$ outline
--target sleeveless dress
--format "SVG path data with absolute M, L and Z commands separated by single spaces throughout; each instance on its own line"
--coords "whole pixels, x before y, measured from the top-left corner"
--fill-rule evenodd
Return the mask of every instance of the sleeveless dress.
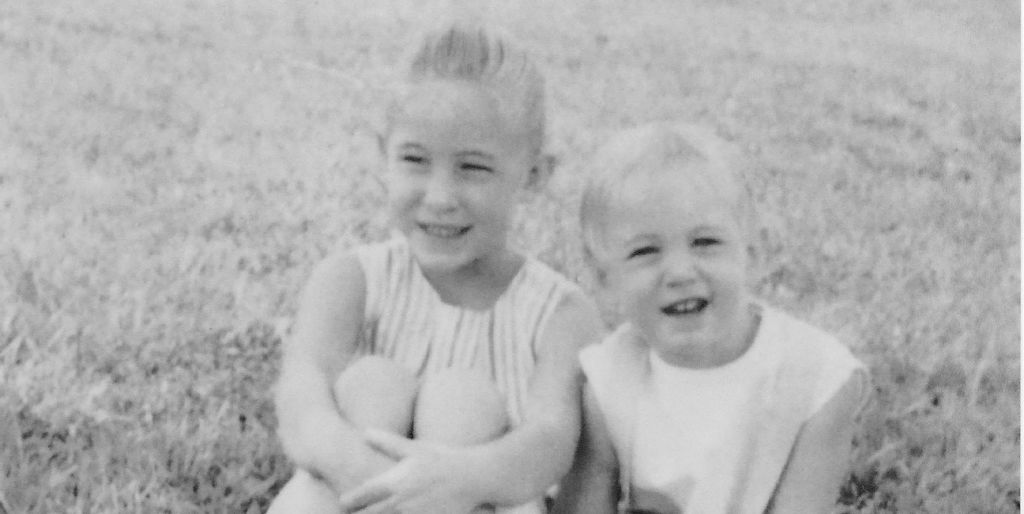
M 445 304 L 423 274 L 405 239 L 399 236 L 384 242 L 359 247 L 355 251 L 366 277 L 366 295 L 363 327 L 356 351 L 358 355 L 380 355 L 400 364 L 419 377 L 450 368 L 482 370 L 488 374 L 506 399 L 507 411 L 513 427 L 521 423 L 530 378 L 534 370 L 540 338 L 551 315 L 566 295 L 579 291 L 579 287 L 535 258 L 528 257 L 508 286 L 489 310 L 473 310 Z M 514 512 L 544 512 L 539 498 L 529 509 Z
M 757 333 L 749 349 L 735 361 L 713 369 L 692 369 L 670 366 L 648 349 L 633 326 L 625 323 L 601 344 L 586 348 L 579 359 L 605 419 L 623 477 L 622 494 L 634 506 L 665 514 L 695 513 L 708 514 L 762 514 L 767 507 L 802 426 L 854 375 L 858 376 L 864 395 L 867 376 L 864 366 L 834 337 L 775 309 L 759 305 L 762 314 Z

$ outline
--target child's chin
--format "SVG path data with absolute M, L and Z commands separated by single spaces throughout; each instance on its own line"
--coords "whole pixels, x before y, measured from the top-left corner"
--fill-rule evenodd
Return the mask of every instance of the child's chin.
M 426 250 L 416 252 L 416 258 L 421 268 L 425 270 L 437 272 L 448 272 L 453 271 L 463 266 L 465 262 L 465 258 L 459 253 L 445 253 Z
M 660 339 L 665 342 L 665 347 L 669 352 L 678 351 L 682 351 L 685 353 L 691 353 L 696 349 L 704 346 L 707 336 L 703 327 L 697 328 L 689 327 L 686 329 L 675 329 L 666 331 L 660 334 Z
M 665 330 L 671 334 L 676 334 L 680 337 L 685 337 L 702 332 L 706 328 L 708 321 L 708 312 L 706 308 L 704 311 L 698 313 L 684 314 L 672 316 L 667 316 L 665 320 Z
M 436 238 L 425 234 L 420 233 L 411 238 L 414 247 L 418 254 L 426 258 L 443 259 L 460 254 L 465 245 L 465 236 L 449 239 Z

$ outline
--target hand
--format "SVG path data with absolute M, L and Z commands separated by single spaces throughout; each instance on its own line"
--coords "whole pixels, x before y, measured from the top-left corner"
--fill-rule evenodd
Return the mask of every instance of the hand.
M 350 461 L 345 465 L 322 469 L 322 474 L 318 477 L 332 488 L 335 498 L 347 491 L 351 491 L 373 478 L 394 467 L 399 462 L 387 454 L 382 453 L 366 443 L 364 452 L 360 452 L 358 457 Z
M 469 483 L 474 475 L 466 450 L 439 444 L 407 439 L 387 432 L 366 430 L 366 441 L 378 451 L 399 461 L 395 466 L 338 498 L 343 512 L 363 514 L 392 513 L 425 513 L 454 514 L 469 513 L 476 507 L 479 500 L 469 497 Z

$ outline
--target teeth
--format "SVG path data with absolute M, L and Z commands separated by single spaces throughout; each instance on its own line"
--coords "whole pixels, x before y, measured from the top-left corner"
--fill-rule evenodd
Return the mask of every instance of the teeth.
M 456 237 L 468 230 L 468 227 L 457 227 L 429 224 L 420 225 L 427 234 L 435 237 L 446 238 L 451 238 Z
M 687 299 L 671 304 L 663 308 L 662 311 L 666 314 L 674 315 L 677 314 L 690 314 L 698 312 L 704 309 L 708 304 L 708 300 L 701 298 L 687 298 Z

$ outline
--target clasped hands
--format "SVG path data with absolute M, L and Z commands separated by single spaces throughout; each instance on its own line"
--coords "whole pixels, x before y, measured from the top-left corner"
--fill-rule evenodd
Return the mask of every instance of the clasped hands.
M 365 433 L 366 442 L 377 451 L 397 462 L 394 466 L 340 496 L 341 513 L 352 514 L 415 513 L 432 514 L 470 513 L 477 506 L 479 499 L 470 497 L 473 490 L 471 485 L 477 472 L 473 468 L 470 451 L 465 448 L 409 439 L 383 431 L 368 429 Z

